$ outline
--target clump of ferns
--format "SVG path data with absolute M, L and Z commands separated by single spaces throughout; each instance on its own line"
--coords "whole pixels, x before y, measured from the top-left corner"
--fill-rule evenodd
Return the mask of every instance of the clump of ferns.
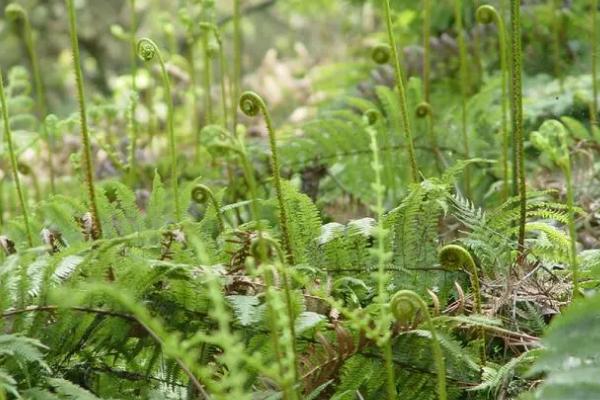
M 567 130 L 562 123 L 556 120 L 548 120 L 543 123 L 538 131 L 532 133 L 530 138 L 531 142 L 553 162 L 560 167 L 564 174 L 566 182 L 568 220 L 569 240 L 569 258 L 571 267 L 573 286 L 573 298 L 580 295 L 579 269 L 577 251 L 577 243 L 574 200 L 575 194 L 570 153 Z

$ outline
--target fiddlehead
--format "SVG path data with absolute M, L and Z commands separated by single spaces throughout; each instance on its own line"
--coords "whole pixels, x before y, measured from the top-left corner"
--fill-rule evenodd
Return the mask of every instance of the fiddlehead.
M 407 100 L 400 61 L 396 45 L 396 42 L 393 30 L 393 26 L 391 12 L 390 0 L 385 0 L 385 8 L 386 24 L 389 43 L 391 51 L 392 61 L 394 65 L 395 76 L 399 99 L 402 128 L 404 132 L 409 161 L 411 166 L 411 175 L 413 182 L 419 182 L 419 171 L 416 159 L 408 109 Z
M 139 57 L 145 62 L 149 62 L 156 58 L 159 62 L 168 110 L 167 120 L 168 130 L 170 160 L 171 162 L 171 181 L 175 204 L 176 220 L 180 222 L 182 215 L 179 201 L 178 178 L 178 173 L 174 125 L 174 111 L 170 80 L 166 68 L 164 60 L 156 43 L 148 38 L 141 38 L 137 44 L 137 52 Z
M 199 204 L 206 204 L 209 200 L 214 207 L 219 229 L 222 232 L 224 229 L 224 223 L 220 205 L 212 190 L 207 186 L 202 184 L 198 184 L 192 189 L 191 196 L 193 201 Z
M 413 317 L 418 310 L 423 314 L 431 334 L 431 344 L 437 375 L 437 380 L 438 400 L 447 400 L 446 379 L 446 370 L 445 363 L 440 343 L 437 337 L 437 333 L 427 306 L 421 297 L 413 291 L 406 290 L 402 290 L 395 293 L 392 297 L 390 303 L 390 308 L 392 313 L 398 322 L 402 322 Z
M 2 75 L 3 73 L 0 68 L 0 101 L 4 131 L 4 133 L 8 147 L 11 169 L 16 191 L 22 211 L 29 247 L 33 247 L 33 241 L 29 223 L 29 218 L 25 199 L 19 176 L 18 165 L 16 157 L 16 154 L 13 143 L 6 98 L 4 88 L 4 84 Z
M 433 111 L 431 105 L 427 102 L 424 101 L 417 105 L 415 112 L 415 113 L 418 118 L 422 118 L 429 117 L 433 115 Z
M 271 152 L 271 166 L 276 193 L 279 207 L 279 215 L 283 239 L 283 244 L 288 256 L 288 261 L 292 264 L 294 263 L 292 245 L 288 220 L 282 189 L 280 171 L 280 165 L 278 156 L 275 132 L 273 127 L 272 120 L 264 100 L 258 94 L 248 91 L 241 95 L 239 103 L 240 108 L 244 114 L 250 117 L 256 117 L 261 112 L 266 123 L 268 132 Z
M 450 244 L 443 247 L 438 254 L 439 261 L 443 268 L 452 271 L 465 271 L 469 274 L 471 283 L 473 290 L 474 304 L 476 313 L 482 315 L 482 308 L 480 282 L 478 270 L 476 263 L 470 253 L 464 248 L 462 246 Z M 485 333 L 482 327 L 480 330 L 480 339 L 482 340 L 481 357 L 482 364 L 485 364 L 486 360 L 485 351 Z
M 79 49 L 75 10 L 73 0 L 66 0 L 67 10 L 68 8 L 70 34 L 73 60 L 73 66 L 77 89 L 80 117 L 80 128 L 83 146 L 84 166 L 85 179 L 87 188 L 89 205 L 93 220 L 92 224 L 93 226 L 92 233 L 93 239 L 99 239 L 102 235 L 102 231 L 101 222 L 99 216 L 94 185 L 94 170 L 92 162 L 90 138 L 88 127 L 86 106 L 84 88 Z
M 498 29 L 499 53 L 501 71 L 502 119 L 501 127 L 502 137 L 502 154 L 503 176 L 503 189 L 502 200 L 505 201 L 509 198 L 509 169 L 508 165 L 509 151 L 509 141 L 510 143 L 508 123 L 509 125 L 508 114 L 509 103 L 508 90 L 508 81 L 510 74 L 508 67 L 508 59 L 506 37 L 506 31 L 504 22 L 501 16 L 493 6 L 487 5 L 481 5 L 476 12 L 476 18 L 479 23 L 484 24 L 488 24 L 495 23 Z
M 518 237 L 518 251 L 521 259 L 524 253 L 525 230 L 527 203 L 524 153 L 523 116 L 522 91 L 522 64 L 521 9 L 520 0 L 511 0 L 510 6 L 511 22 L 511 47 L 512 45 L 511 57 L 512 75 L 511 73 L 512 97 L 511 107 L 513 130 L 514 149 L 516 161 L 516 169 L 518 180 L 518 188 L 520 208 L 519 230 Z
M 385 64 L 389 63 L 390 59 L 391 59 L 392 53 L 390 46 L 386 44 L 380 44 L 372 48 L 371 56 L 372 60 L 377 64 Z

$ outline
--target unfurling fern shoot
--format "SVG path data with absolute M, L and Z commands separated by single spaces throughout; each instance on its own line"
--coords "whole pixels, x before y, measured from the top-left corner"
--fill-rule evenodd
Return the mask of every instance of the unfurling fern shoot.
M 175 205 L 175 216 L 177 221 L 181 221 L 182 215 L 179 202 L 178 175 L 177 159 L 174 126 L 174 113 L 173 100 L 171 92 L 171 86 L 169 77 L 164 60 L 156 43 L 148 38 L 141 38 L 137 44 L 137 52 L 140 58 L 147 62 L 151 61 L 156 57 L 159 63 L 165 94 L 165 100 L 167 104 L 167 123 L 170 159 L 171 163 L 171 182 Z
M 99 216 L 94 185 L 94 170 L 92 162 L 90 138 L 88 127 L 85 96 L 78 41 L 75 8 L 72 0 L 66 0 L 67 9 L 69 18 L 70 33 L 73 61 L 73 68 L 76 82 L 79 106 L 80 118 L 80 126 L 83 148 L 84 167 L 85 179 L 87 188 L 89 205 L 93 219 L 92 234 L 93 238 L 98 240 L 102 235 L 102 231 L 101 222 Z
M 261 113 L 265 121 L 267 127 L 271 152 L 271 166 L 273 177 L 279 208 L 279 216 L 282 233 L 283 243 L 289 263 L 294 264 L 292 245 L 288 220 L 282 188 L 280 172 L 280 166 L 277 148 L 276 137 L 271 117 L 264 100 L 257 94 L 253 92 L 247 91 L 241 95 L 239 103 L 240 108 L 244 114 L 250 117 L 254 117 Z
M 197 184 L 191 192 L 192 200 L 200 204 L 204 204 L 210 201 L 212 205 L 215 210 L 219 231 L 222 232 L 224 228 L 224 223 L 220 205 L 212 190 L 208 186 L 201 184 Z
M 481 291 L 479 275 L 477 266 L 470 253 L 464 248 L 458 245 L 451 245 L 443 246 L 439 253 L 439 261 L 443 268 L 452 271 L 457 271 L 461 270 L 469 273 L 473 294 L 475 310 L 480 316 L 482 312 Z M 486 360 L 485 349 L 485 333 L 482 327 L 480 329 L 480 339 L 482 343 L 480 355 L 482 364 L 485 364 Z
M 27 207 L 19 176 L 18 166 L 12 136 L 10 125 L 9 116 L 4 88 L 4 84 L 2 75 L 3 73 L 0 68 L 0 105 L 2 109 L 2 117 L 4 130 L 5 140 L 7 142 L 13 178 L 17 194 L 22 211 L 29 247 L 33 247 L 33 241 L 29 223 L 29 219 Z
M 454 11 L 455 23 L 459 52 L 459 76 L 461 96 L 461 132 L 465 156 L 466 160 L 470 158 L 470 150 L 468 134 L 467 117 L 467 98 L 469 87 L 467 56 L 467 50 L 465 40 L 465 35 L 463 27 L 463 0 L 455 0 L 455 9 Z M 466 166 L 464 171 L 465 179 L 465 192 L 468 198 L 472 196 L 471 185 L 470 167 Z
M 412 134 L 412 129 L 410 123 L 405 86 L 399 57 L 396 45 L 396 40 L 394 35 L 391 11 L 390 0 L 384 0 L 387 31 L 390 50 L 391 50 L 391 59 L 394 66 L 396 85 L 398 92 L 400 108 L 400 118 L 406 142 L 406 146 L 411 169 L 411 175 L 413 182 L 419 182 L 419 171 L 417 163 Z
M 523 118 L 522 89 L 522 62 L 521 11 L 520 0 L 511 0 L 511 5 L 510 9 L 511 13 L 511 66 L 512 72 L 511 76 L 512 94 L 511 110 L 512 118 L 514 147 L 516 162 L 516 168 L 518 180 L 518 188 L 520 208 L 519 230 L 518 237 L 519 254 L 522 256 L 524 252 L 525 230 L 527 203 L 524 151 Z
M 509 198 L 509 168 L 508 164 L 509 152 L 509 130 L 508 126 L 509 122 L 508 112 L 509 108 L 508 81 L 510 74 L 508 66 L 508 52 L 506 37 L 506 29 L 503 19 L 496 9 L 490 5 L 481 5 L 476 12 L 476 18 L 479 23 L 484 24 L 488 24 L 495 23 L 498 29 L 499 53 L 501 72 L 501 101 L 502 119 L 501 123 L 502 145 L 503 184 L 502 200 L 505 201 Z
M 390 303 L 391 311 L 397 321 L 401 322 L 409 318 L 413 318 L 417 311 L 420 311 L 424 317 L 431 335 L 431 346 L 437 374 L 437 382 L 438 400 L 447 400 L 446 379 L 446 370 L 445 363 L 442 351 L 432 319 L 426 304 L 420 296 L 412 291 L 406 290 L 402 290 L 395 293 L 392 297 Z

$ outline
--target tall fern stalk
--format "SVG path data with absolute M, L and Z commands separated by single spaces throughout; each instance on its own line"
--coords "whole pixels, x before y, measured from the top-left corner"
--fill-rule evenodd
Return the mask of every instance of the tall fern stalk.
M 390 0 L 384 0 L 385 15 L 388 38 L 391 49 L 395 75 L 396 85 L 398 92 L 402 127 L 405 136 L 406 144 L 411 170 L 411 175 L 413 182 L 419 182 L 419 171 L 417 163 L 410 123 L 405 87 L 402 76 L 402 71 L 394 34 L 393 29 L 393 25 L 391 11 Z
M 241 95 L 239 104 L 241 109 L 245 115 L 252 117 L 256 116 L 261 112 L 267 126 L 271 151 L 271 166 L 276 193 L 279 207 L 279 216 L 283 240 L 283 244 L 287 254 L 288 261 L 293 265 L 294 261 L 290 231 L 286 209 L 283 195 L 280 172 L 280 166 L 277 148 L 276 138 L 271 117 L 264 100 L 257 94 L 253 92 L 247 91 Z
M 371 165 L 374 172 L 375 180 L 372 186 L 376 199 L 376 204 L 372 210 L 377 214 L 378 222 L 376 234 L 377 248 L 373 252 L 377 258 L 377 285 L 378 301 L 382 307 L 387 303 L 388 296 L 386 291 L 387 277 L 385 267 L 391 256 L 386 252 L 385 245 L 386 231 L 383 224 L 384 216 L 384 202 L 385 188 L 382 181 L 381 172 L 383 168 L 380 159 L 380 153 L 377 141 L 377 132 L 374 126 L 379 116 L 376 111 L 370 110 L 365 114 L 366 129 L 369 135 L 370 141 L 370 149 L 373 156 L 373 160 Z M 395 376 L 393 360 L 392 343 L 392 339 L 390 334 L 386 332 L 386 336 L 382 339 L 381 348 L 382 346 L 386 375 L 386 386 L 387 396 L 389 400 L 394 400 L 397 396 L 395 384 Z M 387 328 L 385 321 L 380 321 L 385 328 Z M 381 319 L 385 318 L 381 315 Z
M 47 116 L 48 108 L 46 92 L 45 86 L 43 81 L 36 49 L 36 45 L 29 17 L 25 9 L 20 4 L 12 3 L 6 7 L 5 12 L 6 17 L 16 22 L 21 22 L 23 26 L 23 38 L 32 69 L 37 100 L 38 117 L 42 120 Z M 53 160 L 53 148 L 52 139 L 46 131 L 44 126 L 42 126 L 43 133 L 48 147 L 48 164 L 49 180 L 51 193 L 55 194 L 55 172 Z
M 459 52 L 459 74 L 461 98 L 461 133 L 464 151 L 464 155 L 466 159 L 470 159 L 470 150 L 468 134 L 467 119 L 467 98 L 469 85 L 468 84 L 469 79 L 468 75 L 467 54 L 463 24 L 463 0 L 455 0 L 454 4 L 455 6 L 454 14 L 455 18 L 455 26 L 457 37 Z M 471 197 L 472 193 L 471 188 L 471 170 L 469 166 L 466 166 L 464 172 L 464 178 L 465 192 L 467 197 Z
M 512 101 L 511 105 L 512 111 L 513 137 L 515 142 L 513 145 L 516 150 L 516 168 L 518 180 L 518 189 L 520 208 L 520 212 L 518 238 L 518 251 L 521 257 L 524 253 L 525 229 L 527 203 L 526 184 L 524 154 L 523 116 L 522 93 L 522 60 L 521 27 L 521 9 L 520 0 L 511 0 L 510 10 L 511 14 L 511 61 L 512 77 L 511 81 L 512 91 Z
M 3 76 L 3 72 L 0 68 L 0 104 L 2 108 L 2 115 L 5 138 L 6 143 L 7 142 L 13 178 L 17 194 L 22 211 L 29 248 L 33 246 L 33 242 L 26 203 L 19 176 L 18 170 L 18 166 L 14 147 L 10 125 L 9 116 L 4 88 Z
M 423 0 L 423 64 L 423 95 L 424 101 L 417 109 L 417 116 L 423 117 L 427 117 L 427 132 L 431 142 L 431 145 L 436 157 L 436 163 L 439 173 L 443 168 L 443 158 L 438 146 L 437 136 L 434 127 L 434 120 L 433 109 L 431 105 L 431 26 L 432 4 L 431 0 Z
M 174 126 L 174 108 L 170 81 L 164 60 L 156 43 L 148 38 L 141 38 L 137 44 L 137 52 L 140 58 L 147 62 L 151 61 L 156 57 L 159 63 L 165 94 L 165 100 L 167 104 L 167 123 L 170 159 L 171 165 L 171 182 L 175 205 L 175 217 L 177 221 L 181 221 L 182 215 L 181 208 L 179 202 L 178 171 Z
M 484 24 L 495 23 L 498 29 L 499 55 L 501 70 L 501 101 L 502 119 L 501 123 L 502 145 L 503 190 L 502 193 L 502 200 L 506 201 L 509 196 L 509 144 L 510 140 L 509 133 L 509 107 L 508 82 L 510 75 L 508 67 L 508 50 L 506 40 L 506 28 L 502 17 L 495 8 L 489 5 L 484 5 L 477 8 L 476 17 L 478 22 Z
M 76 82 L 79 106 L 80 118 L 80 127 L 83 149 L 85 181 L 87 188 L 88 200 L 93 220 L 93 238 L 98 240 L 102 235 L 102 228 L 98 210 L 94 185 L 94 170 L 92 162 L 90 137 L 87 120 L 87 116 L 85 96 L 78 41 L 75 8 L 72 0 L 66 0 L 67 9 L 68 13 L 74 72 Z
M 598 124 L 598 83 L 597 72 L 598 50 L 598 24 L 597 20 L 598 16 L 598 0 L 591 0 L 591 10 L 590 10 L 592 18 L 591 29 L 591 52 L 592 98 L 590 114 L 591 130 L 593 131 Z
M 241 17 L 241 0 L 233 0 L 233 80 L 232 78 L 233 86 L 232 94 L 233 101 L 231 102 L 233 110 L 232 111 L 232 117 L 233 121 L 232 132 L 235 132 L 238 120 L 237 115 L 237 101 L 240 95 L 242 68 L 242 40 Z
M 137 103 L 137 42 L 136 44 L 137 26 L 136 0 L 130 0 L 130 10 L 131 14 L 130 23 L 131 24 L 130 41 L 131 48 L 130 52 L 131 74 L 131 83 L 132 93 L 129 113 L 130 123 L 130 148 L 128 164 L 129 172 L 129 177 L 132 184 L 135 182 L 136 170 L 136 153 L 139 128 L 136 117 Z

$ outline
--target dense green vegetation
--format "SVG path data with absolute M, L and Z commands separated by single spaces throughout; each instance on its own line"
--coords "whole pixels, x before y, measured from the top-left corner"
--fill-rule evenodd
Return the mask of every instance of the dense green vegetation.
M 600 135 L 597 92 L 598 0 L 303 0 L 17 0 L 1 4 L 5 14 L 0 22 L 0 99 L 2 135 L 0 170 L 0 399 L 314 399 L 521 399 L 600 399 Z

